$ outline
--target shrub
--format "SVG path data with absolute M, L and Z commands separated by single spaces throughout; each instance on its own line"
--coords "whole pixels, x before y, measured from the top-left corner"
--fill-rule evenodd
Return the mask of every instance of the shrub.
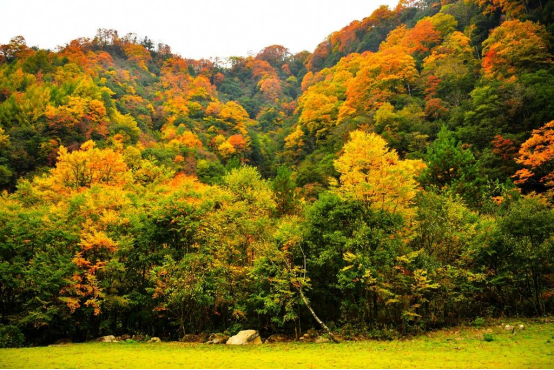
M 491 342 L 494 341 L 494 336 L 492 334 L 486 333 L 484 334 L 483 335 L 483 340 L 487 342 Z
M 21 347 L 24 343 L 25 339 L 23 334 L 21 332 L 16 326 L 10 325 L 0 325 L 0 348 L 6 348 Z
M 485 325 L 486 323 L 484 319 L 480 317 L 477 317 L 472 323 L 471 321 L 471 325 L 476 327 L 479 328 Z

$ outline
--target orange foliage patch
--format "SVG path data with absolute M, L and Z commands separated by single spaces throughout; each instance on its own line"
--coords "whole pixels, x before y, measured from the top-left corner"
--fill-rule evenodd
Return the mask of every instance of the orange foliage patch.
M 517 178 L 516 183 L 521 184 L 525 183 L 535 176 L 539 176 L 541 182 L 550 188 L 554 188 L 554 171 L 551 170 L 554 163 L 554 121 L 551 121 L 541 128 L 533 131 L 532 136 L 520 147 L 519 156 L 516 161 L 521 164 L 528 167 L 517 172 L 515 176 Z

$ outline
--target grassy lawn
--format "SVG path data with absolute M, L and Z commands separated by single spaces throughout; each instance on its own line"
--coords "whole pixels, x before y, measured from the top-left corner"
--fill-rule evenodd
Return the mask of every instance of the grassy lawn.
M 176 343 L 94 343 L 74 344 L 63 346 L 14 349 L 0 349 L 0 368 L 276 368 L 487 368 L 554 368 L 554 324 L 529 324 L 526 329 L 513 335 L 498 326 L 487 329 L 476 329 L 470 328 L 437 332 L 411 339 L 386 342 L 377 341 L 345 342 L 338 344 L 286 343 L 245 347 Z M 495 337 L 490 343 L 483 340 L 483 333 L 488 332 Z

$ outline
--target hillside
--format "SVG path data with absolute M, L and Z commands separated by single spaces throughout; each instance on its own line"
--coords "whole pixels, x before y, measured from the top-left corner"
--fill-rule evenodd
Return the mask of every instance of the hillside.
M 80 341 L 103 334 L 141 333 L 176 339 L 186 334 L 255 328 L 267 334 L 282 332 L 299 335 L 317 324 L 306 304 L 333 330 L 387 337 L 392 333 L 409 334 L 488 317 L 552 315 L 554 307 L 554 208 L 554 1 L 471 0 L 401 1 L 394 10 L 382 5 L 371 15 L 332 33 L 312 52 L 293 54 L 284 46 L 270 45 L 254 56 L 195 61 L 173 53 L 170 46 L 133 34 L 121 36 L 116 30 L 100 29 L 94 37 L 74 40 L 55 51 L 28 46 L 21 35 L 0 46 L 0 274 L 0 338 L 15 338 L 7 345 L 49 343 L 65 336 Z

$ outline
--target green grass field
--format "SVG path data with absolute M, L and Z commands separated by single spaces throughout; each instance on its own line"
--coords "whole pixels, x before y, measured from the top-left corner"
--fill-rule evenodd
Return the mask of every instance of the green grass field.
M 0 349 L 0 367 L 5 368 L 288 368 L 554 368 L 554 324 L 529 324 L 526 329 L 512 334 L 503 330 L 500 326 L 484 329 L 469 328 L 437 332 L 407 340 L 382 341 L 344 342 L 337 344 L 288 343 L 243 347 L 177 343 L 96 343 L 74 344 L 62 346 L 13 349 Z M 494 341 L 483 341 L 483 333 L 493 334 Z

